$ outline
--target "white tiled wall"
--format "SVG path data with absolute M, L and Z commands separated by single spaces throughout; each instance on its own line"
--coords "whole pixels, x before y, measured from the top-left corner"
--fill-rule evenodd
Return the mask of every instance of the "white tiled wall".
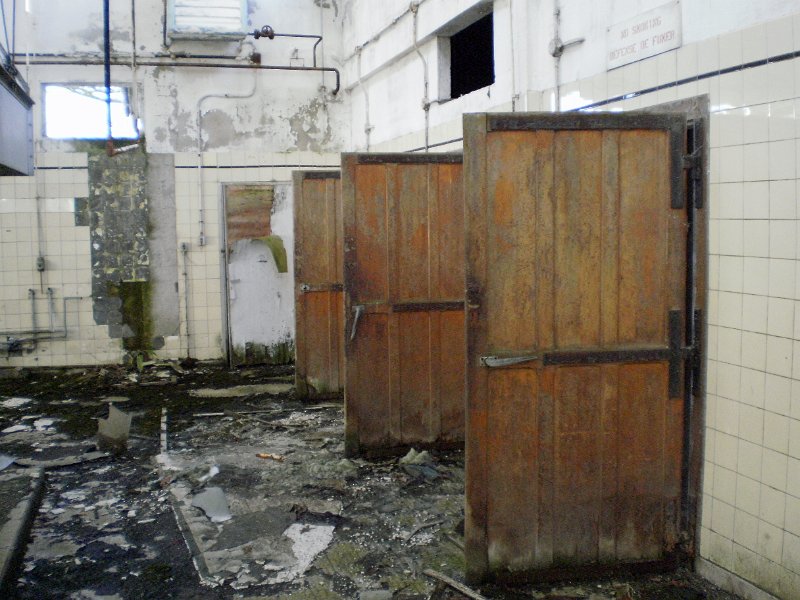
M 124 358 L 121 340 L 108 337 L 108 327 L 94 323 L 91 294 L 91 261 L 88 226 L 75 226 L 74 199 L 88 197 L 87 154 L 50 152 L 38 155 L 35 177 L 0 177 L 0 333 L 21 339 L 32 326 L 30 289 L 35 290 L 37 330 L 50 327 L 47 288 L 54 288 L 55 310 L 54 327 L 59 335 L 63 327 L 63 298 L 80 296 L 67 302 L 67 339 L 41 339 L 34 352 L 8 358 L 0 351 L 0 366 L 54 366 L 117 363 Z M 204 154 L 202 169 L 198 169 L 198 156 L 192 152 L 175 155 L 175 190 L 179 297 L 180 301 L 181 335 L 166 338 L 164 347 L 157 352 L 158 358 L 179 358 L 190 354 L 197 359 L 218 359 L 223 357 L 223 299 L 220 257 L 220 214 L 222 187 L 226 183 L 291 182 L 292 170 L 321 165 L 337 167 L 339 160 L 338 154 L 229 152 Z M 184 241 L 188 247 L 186 257 L 189 279 L 189 341 L 187 335 L 183 254 L 180 248 Z M 199 177 L 202 172 L 206 245 L 200 246 L 200 194 Z M 41 284 L 35 260 L 40 253 L 47 259 Z M 37 202 L 41 217 L 37 220 Z
M 89 227 L 75 225 L 74 199 L 89 195 L 85 153 L 42 155 L 35 177 L 0 177 L 0 271 L 2 278 L 0 289 L 0 333 L 2 339 L 31 337 L 26 332 L 33 328 L 34 321 L 30 290 L 35 293 L 36 329 L 54 330 L 50 333 L 40 335 L 35 350 L 18 357 L 0 358 L 1 366 L 59 366 L 118 362 L 121 357 L 119 341 L 109 338 L 107 327 L 94 324 L 92 311 Z M 36 257 L 45 256 L 45 270 L 40 274 L 36 267 Z M 48 288 L 52 288 L 53 312 L 52 326 Z M 66 305 L 66 335 L 64 335 L 64 298 L 68 298 Z
M 643 95 L 603 108 L 614 110 L 629 110 L 708 93 L 711 102 L 709 235 L 708 378 L 700 557 L 783 599 L 800 599 L 800 263 L 798 210 L 800 162 L 800 58 L 738 71 Z M 694 44 L 586 81 L 564 86 L 562 103 L 573 109 L 605 98 L 603 93 L 610 98 L 689 77 L 800 49 L 800 17 L 781 20 Z
M 278 153 L 230 152 L 226 153 L 205 153 L 202 158 L 202 168 L 198 168 L 198 156 L 193 153 L 176 154 L 176 188 L 178 258 L 179 272 L 183 273 L 184 257 L 180 249 L 183 242 L 187 244 L 186 262 L 188 266 L 190 295 L 188 315 L 189 337 L 187 348 L 186 331 L 185 285 L 183 276 L 179 277 L 179 294 L 181 305 L 182 339 L 182 354 L 190 353 L 194 357 L 201 359 L 220 358 L 224 350 L 223 335 L 223 302 L 221 252 L 221 211 L 223 185 L 233 183 L 291 183 L 292 171 L 326 165 L 330 168 L 338 168 L 339 155 L 308 152 Z M 200 246 L 200 179 L 201 175 L 206 245 Z M 287 243 L 286 250 L 289 255 L 293 252 L 292 245 Z M 291 236 L 290 230 L 284 238 L 288 242 Z

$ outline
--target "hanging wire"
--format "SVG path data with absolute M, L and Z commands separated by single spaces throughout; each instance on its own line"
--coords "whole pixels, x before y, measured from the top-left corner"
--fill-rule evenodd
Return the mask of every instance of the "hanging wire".
M 12 61 L 16 50 L 16 6 L 17 2 L 16 0 L 12 0 L 12 28 L 11 49 L 11 53 Z
M 0 0 L 0 14 L 2 17 L 4 34 L 5 36 L 5 49 L 10 49 L 11 47 L 9 41 L 8 31 L 6 19 L 5 8 L 5 0 Z M 14 56 L 12 54 L 8 56 Z

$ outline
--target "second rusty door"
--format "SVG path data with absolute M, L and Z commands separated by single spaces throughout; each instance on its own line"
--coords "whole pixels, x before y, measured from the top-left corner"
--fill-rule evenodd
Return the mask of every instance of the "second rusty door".
M 464 405 L 464 273 L 462 159 L 460 154 L 344 154 L 342 164 L 345 246 L 346 376 L 345 403 L 346 414 L 345 435 L 346 451 L 350 454 L 391 450 L 409 446 L 462 444 L 463 439 Z
M 295 273 L 296 348 L 295 377 L 297 392 L 300 397 L 323 397 L 340 394 L 344 386 L 343 257 L 342 230 L 342 213 L 340 175 L 338 171 L 296 171 L 294 175 Z

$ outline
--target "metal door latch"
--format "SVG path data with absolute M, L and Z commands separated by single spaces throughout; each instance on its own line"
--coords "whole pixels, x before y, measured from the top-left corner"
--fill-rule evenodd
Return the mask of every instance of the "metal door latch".
M 538 355 L 527 355 L 523 356 L 506 357 L 490 356 L 480 356 L 480 365 L 491 368 L 503 367 L 532 361 L 539 360 L 540 356 Z
M 357 330 L 358 325 L 360 318 L 364 311 L 364 305 L 357 305 L 352 308 L 355 314 L 351 332 L 349 339 L 351 342 L 355 338 Z

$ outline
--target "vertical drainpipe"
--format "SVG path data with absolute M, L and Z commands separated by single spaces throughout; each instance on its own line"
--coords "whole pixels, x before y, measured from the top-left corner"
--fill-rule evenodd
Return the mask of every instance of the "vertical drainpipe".
M 511 78 L 511 98 L 512 112 L 516 112 L 516 107 L 519 97 L 519 95 L 516 90 L 516 76 L 515 59 L 514 36 L 513 0 L 508 0 L 509 23 L 510 56 Z
M 181 248 L 183 263 L 184 291 L 184 296 L 185 306 L 184 315 L 186 326 L 186 338 L 187 358 L 190 358 L 192 349 L 191 342 L 190 319 L 189 321 L 190 311 L 190 307 L 189 303 L 190 297 L 189 285 L 188 262 L 188 243 L 182 242 Z
M 422 101 L 422 105 L 425 120 L 424 127 L 424 144 L 425 152 L 429 152 L 429 135 L 430 113 L 429 88 L 429 84 L 428 67 L 427 62 L 419 48 L 417 37 L 418 25 L 418 14 L 419 2 L 412 2 L 410 9 L 412 13 L 413 21 L 413 42 L 415 50 L 423 65 L 424 91 L 424 95 Z
M 103 0 L 103 7 L 104 39 L 104 78 L 106 98 L 107 142 L 107 151 L 113 154 L 112 128 L 111 109 L 111 91 L 110 52 L 111 48 L 110 37 L 110 0 Z
M 370 151 L 370 137 L 372 129 L 372 125 L 370 123 L 370 113 L 369 96 L 367 91 L 364 87 L 362 77 L 362 47 L 358 47 L 357 51 L 358 63 L 358 82 L 359 88 L 364 96 L 365 108 L 364 112 L 365 120 L 364 130 L 366 139 L 366 152 Z
M 203 247 L 206 243 L 205 224 L 205 209 L 203 175 L 203 157 L 204 145 L 202 125 L 202 106 L 205 101 L 212 98 L 231 99 L 248 99 L 254 96 L 257 90 L 258 76 L 259 71 L 253 68 L 253 87 L 249 93 L 240 95 L 234 95 L 229 93 L 223 94 L 208 94 L 203 96 L 198 100 L 196 115 L 197 119 L 198 153 L 198 191 L 199 213 L 199 245 Z
M 560 97 L 560 65 L 561 53 L 558 49 L 558 45 L 560 38 L 560 7 L 557 0 L 554 4 L 554 42 L 550 53 L 554 56 L 555 82 L 555 112 L 560 112 L 561 108 Z

